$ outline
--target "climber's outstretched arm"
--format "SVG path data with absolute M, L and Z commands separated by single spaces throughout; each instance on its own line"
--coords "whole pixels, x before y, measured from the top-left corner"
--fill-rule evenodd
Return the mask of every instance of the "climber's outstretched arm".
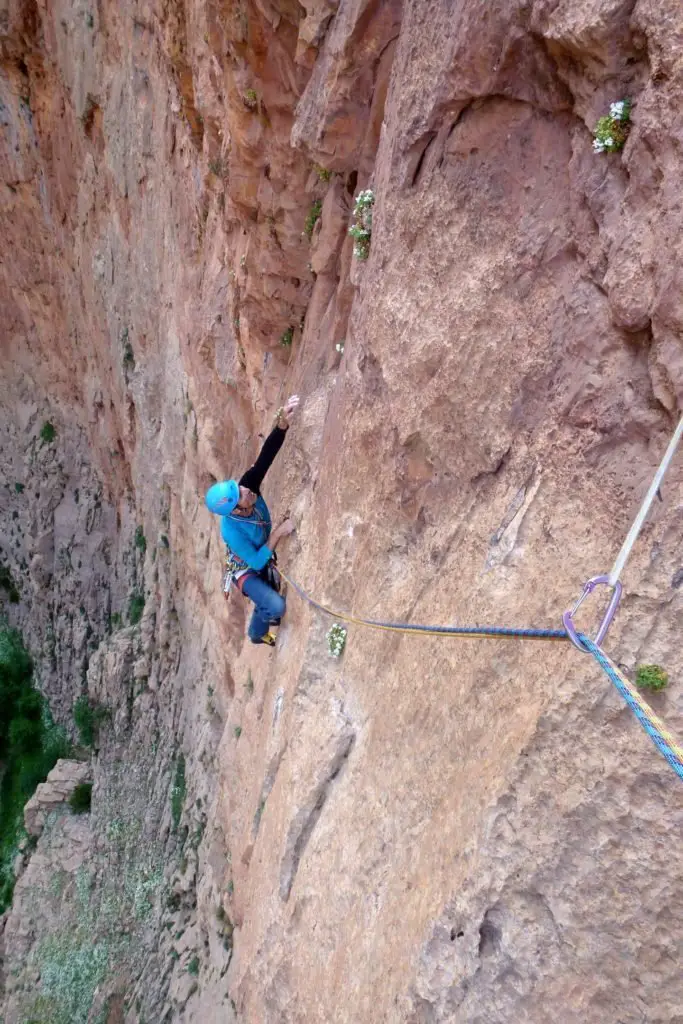
M 239 481 L 240 486 L 244 486 L 258 495 L 264 478 L 267 472 L 283 444 L 289 424 L 288 418 L 298 405 L 299 401 L 298 396 L 294 395 L 289 399 L 284 407 L 278 413 L 275 426 L 265 441 L 254 465 L 243 474 Z

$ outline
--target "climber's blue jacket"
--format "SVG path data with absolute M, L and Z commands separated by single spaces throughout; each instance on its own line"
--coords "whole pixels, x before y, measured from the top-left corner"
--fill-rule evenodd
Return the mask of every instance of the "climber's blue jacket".
M 269 510 L 263 497 L 259 495 L 250 517 L 240 517 L 232 515 L 221 517 L 221 535 L 234 558 L 237 570 L 249 567 L 260 571 L 269 561 L 273 553 L 266 543 L 270 536 L 272 525 Z
M 247 569 L 259 571 L 265 567 L 274 553 L 266 546 L 273 526 L 268 506 L 259 491 L 266 473 L 285 440 L 286 429 L 275 427 L 265 441 L 254 465 L 244 473 L 238 482 L 258 495 L 254 508 L 248 517 L 231 515 L 221 516 L 221 534 L 232 556 L 230 560 L 236 577 Z

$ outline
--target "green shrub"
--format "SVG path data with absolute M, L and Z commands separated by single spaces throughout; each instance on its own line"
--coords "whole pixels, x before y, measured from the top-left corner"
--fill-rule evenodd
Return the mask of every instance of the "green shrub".
M 250 110 L 254 110 L 258 105 L 258 96 L 255 90 L 251 89 L 247 89 L 243 96 L 243 104 Z
M 79 814 L 89 812 L 91 808 L 92 783 L 80 783 L 75 788 L 68 801 L 69 805 L 75 813 Z
M 81 743 L 87 746 L 94 746 L 100 726 L 110 715 L 109 709 L 91 702 L 88 696 L 83 694 L 74 703 L 73 712 L 74 722 L 78 731 Z
M 145 601 L 144 597 L 140 592 L 135 592 L 130 599 L 128 611 L 128 617 L 131 625 L 135 625 L 139 623 L 144 609 Z
M 347 635 L 347 629 L 340 624 L 334 623 L 326 635 L 329 650 L 333 657 L 339 658 L 343 652 L 345 646 Z
M 665 688 L 668 683 L 668 675 L 664 669 L 657 665 L 642 665 L 637 668 L 636 675 L 636 684 L 639 688 L 648 689 L 656 692 Z
M 199 972 L 200 963 L 199 958 L 195 955 L 189 963 L 187 969 L 188 973 L 194 976 L 198 976 Z
M 616 152 L 623 148 L 630 130 L 631 100 L 625 99 L 611 104 L 609 114 L 604 116 L 599 119 L 594 130 L 594 137 L 593 148 L 595 153 Z
M 321 214 L 322 208 L 322 201 L 318 199 L 314 201 L 308 214 L 304 226 L 304 232 L 310 241 L 315 226 Z
M 360 192 L 356 198 L 353 214 L 354 222 L 348 232 L 354 239 L 353 253 L 358 260 L 366 260 L 369 256 L 372 231 L 372 223 L 373 215 L 372 210 L 374 203 L 374 192 L 369 189 Z
M 18 717 L 13 718 L 9 726 L 9 749 L 15 756 L 30 755 L 40 749 L 43 737 L 44 728 L 42 718 L 42 713 L 44 701 L 41 695 L 36 691 L 32 691 L 31 696 L 35 698 L 38 711 L 37 716 L 33 715 L 24 717 L 24 714 L 20 712 Z
M 321 166 L 316 164 L 314 166 L 314 170 L 320 180 L 326 182 L 330 180 L 332 172 L 329 170 Z
M 176 762 L 174 780 L 171 792 L 171 806 L 173 831 L 177 831 L 181 819 L 186 792 L 185 767 L 185 758 L 181 752 Z
M 242 733 L 242 727 L 238 725 L 234 727 L 234 734 L 236 739 L 239 739 Z
M 135 370 L 135 361 L 133 349 L 129 339 L 129 331 L 128 327 L 124 327 L 121 332 L 120 341 L 123 352 L 123 363 L 124 369 Z
M 146 540 L 143 530 L 142 526 L 138 525 L 136 528 L 135 537 L 135 546 L 141 553 L 144 556 L 147 547 Z
M 16 482 L 14 486 L 15 486 L 15 490 L 17 494 L 19 494 L 23 493 L 25 488 L 23 483 L 17 482 Z
M 6 591 L 10 602 L 15 604 L 20 602 L 20 595 L 16 584 L 8 567 L 4 565 L 0 564 L 0 588 Z
M 280 344 L 284 347 L 288 348 L 292 345 L 294 330 L 294 328 L 290 326 L 283 334 L 280 339 Z
M 31 1008 L 32 1017 L 43 1024 L 84 1024 L 91 1019 L 90 1012 L 95 992 L 106 976 L 111 961 L 116 959 L 108 939 L 94 940 L 94 936 L 83 936 L 80 932 L 65 927 L 62 931 L 42 938 L 34 954 L 35 969 L 40 978 L 40 989 Z
M 32 662 L 19 633 L 15 630 L 0 627 L 0 757 L 4 763 L 0 792 L 0 912 L 4 911 L 11 901 L 14 887 L 13 863 L 18 851 L 18 842 L 23 833 L 23 808 L 38 784 L 44 780 L 58 759 L 69 755 L 72 750 L 62 729 L 55 726 L 44 698 L 34 687 Z
M 40 438 L 45 443 L 51 443 L 56 436 L 56 430 L 52 423 L 48 421 L 45 421 L 42 426 L 40 432 Z
M 32 689 L 32 662 L 17 631 L 4 628 L 0 630 L 0 758 L 5 756 L 10 724 L 16 712 L 17 705 L 23 693 Z

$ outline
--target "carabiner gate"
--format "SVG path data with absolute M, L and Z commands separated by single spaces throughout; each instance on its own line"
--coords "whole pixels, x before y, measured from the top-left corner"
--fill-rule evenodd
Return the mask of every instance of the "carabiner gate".
M 567 633 L 571 641 L 579 650 L 586 653 L 586 649 L 582 643 L 573 622 L 573 616 L 584 601 L 598 585 L 605 585 L 613 587 L 613 593 L 593 643 L 600 646 L 606 635 L 618 607 L 622 592 L 622 585 L 618 580 L 612 585 L 608 575 L 601 575 L 592 578 L 587 581 L 581 594 L 574 606 L 563 614 L 562 620 Z

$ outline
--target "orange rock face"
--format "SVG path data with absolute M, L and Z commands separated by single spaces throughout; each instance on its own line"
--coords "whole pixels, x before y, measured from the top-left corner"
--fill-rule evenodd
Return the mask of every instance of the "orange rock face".
M 682 1005 L 681 785 L 591 658 L 566 644 L 411 637 L 351 626 L 342 659 L 331 658 L 324 635 L 331 621 L 290 593 L 275 652 L 244 643 L 245 601 L 220 596 L 221 542 L 201 499 L 208 483 L 246 469 L 285 394 L 299 392 L 303 404 L 264 489 L 276 517 L 290 510 L 298 533 L 279 548 L 281 565 L 321 603 L 377 619 L 557 627 L 588 577 L 609 570 L 681 413 L 683 308 L 679 266 L 683 13 L 675 0 L 581 1 L 295 0 L 158 0 L 78 6 L 21 0 L 0 6 L 0 294 L 2 553 L 22 596 L 8 611 L 32 643 L 45 689 L 63 722 L 81 689 L 118 710 L 95 767 L 94 809 L 106 761 L 156 746 L 149 808 L 167 801 L 172 763 L 184 752 L 188 795 L 179 830 L 169 810 L 150 813 L 168 856 L 178 963 L 166 972 L 169 939 L 157 914 L 159 963 L 110 989 L 127 995 L 126 1023 L 144 1019 L 397 1024 L 676 1021 Z M 679 650 L 682 455 L 673 465 L 624 575 L 625 597 L 607 647 L 629 674 L 642 662 L 663 664 L 673 681 L 656 706 L 676 734 L 683 726 L 683 659 Z M 621 153 L 595 154 L 592 129 L 613 101 L 632 99 L 632 127 Z M 352 256 L 353 198 L 368 187 L 375 196 L 369 259 Z M 146 600 L 141 625 L 110 639 L 111 621 L 138 591 Z M 6 960 L 27 947 L 18 907 L 5 925 Z M 177 837 L 200 816 L 201 836 L 182 853 Z M 58 430 L 53 444 L 39 438 L 46 420 Z M 599 611 L 590 603 L 581 626 L 590 629 Z M 5 1018 L 21 1020 L 14 991 Z

